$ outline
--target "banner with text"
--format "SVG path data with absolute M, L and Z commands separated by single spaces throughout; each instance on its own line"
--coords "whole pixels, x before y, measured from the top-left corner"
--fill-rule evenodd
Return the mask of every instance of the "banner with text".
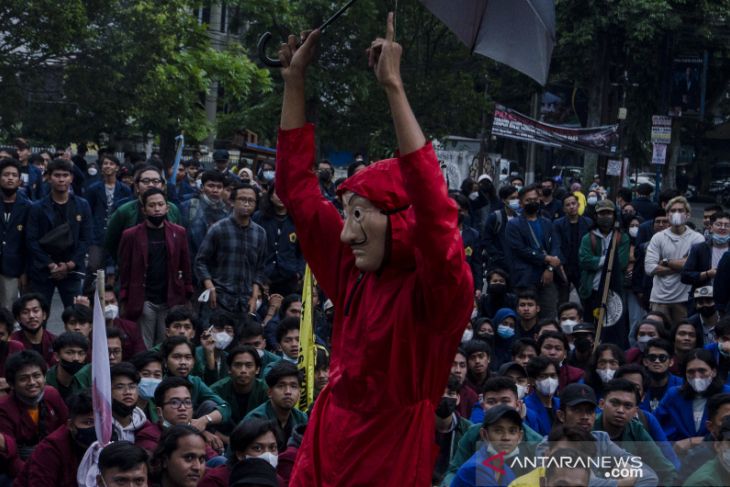
M 617 124 L 590 128 L 572 128 L 547 124 L 530 118 L 525 115 L 498 104 L 495 109 L 492 135 L 550 146 L 598 153 L 609 156 L 617 154 L 619 137 Z

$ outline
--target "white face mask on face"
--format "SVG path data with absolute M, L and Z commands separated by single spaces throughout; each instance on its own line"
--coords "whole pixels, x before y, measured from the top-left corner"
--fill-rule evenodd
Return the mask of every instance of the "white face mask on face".
M 639 228 L 640 227 L 630 227 L 629 230 L 629 234 L 632 238 L 636 238 L 638 236 Z
M 473 331 L 474 330 L 466 328 L 464 332 L 462 338 L 462 342 L 465 342 L 471 340 L 473 336 Z
M 597 369 L 596 371 L 600 378 L 603 383 L 606 383 L 613 379 L 614 376 L 616 371 L 613 369 Z
M 213 335 L 215 342 L 215 347 L 220 350 L 223 350 L 229 346 L 233 339 L 233 337 L 224 331 L 218 332 Z
M 255 456 L 246 456 L 246 458 L 256 458 L 261 459 L 266 461 L 272 465 L 272 467 L 277 468 L 278 462 L 278 456 L 275 454 L 270 452 L 266 452 L 257 457 Z
M 529 387 L 518 384 L 517 385 L 518 399 L 521 400 L 527 395 L 528 388 Z
M 560 325 L 562 330 L 564 334 L 569 335 L 573 333 L 573 328 L 578 324 L 577 321 L 568 319 L 566 320 L 561 321 Z
M 558 378 L 547 378 L 536 382 L 536 387 L 539 392 L 544 396 L 553 395 L 557 390 L 559 383 Z
M 119 310 L 118 305 L 114 304 L 109 304 L 105 306 L 104 311 L 104 315 L 105 319 L 109 320 L 113 320 L 119 317 Z
M 689 379 L 688 381 L 693 390 L 698 393 L 702 393 L 706 391 L 712 382 L 712 376 L 707 378 L 699 378 Z
M 685 215 L 682 213 L 671 213 L 670 216 L 670 224 L 674 226 L 680 226 L 684 224 L 686 220 Z

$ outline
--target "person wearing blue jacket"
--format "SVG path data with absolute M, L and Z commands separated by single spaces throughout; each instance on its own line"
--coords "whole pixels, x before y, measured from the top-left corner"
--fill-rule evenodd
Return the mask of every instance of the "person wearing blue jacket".
M 501 365 L 512 360 L 511 353 L 511 348 L 516 338 L 515 333 L 518 317 L 514 310 L 508 308 L 501 308 L 496 313 L 492 321 L 495 330 L 493 351 L 494 353 L 492 368 L 496 370 Z
M 483 236 L 483 245 L 486 251 L 488 257 L 487 270 L 500 269 L 510 272 L 512 268 L 511 250 L 508 243 L 507 238 L 506 228 L 509 221 L 515 218 L 520 210 L 518 191 L 514 186 L 504 186 L 499 189 L 499 197 L 504 207 L 492 211 L 488 216 L 485 225 L 485 230 Z
M 532 392 L 523 399 L 526 408 L 535 414 L 526 417 L 528 426 L 543 436 L 549 434 L 555 420 L 555 416 L 560 407 L 560 401 L 556 394 L 559 383 L 557 365 L 545 356 L 538 356 L 530 359 L 526 366 L 527 373 L 530 380 Z
M 69 161 L 57 159 L 49 164 L 47 170 L 51 184 L 51 194 L 34 203 L 30 210 L 29 215 L 26 236 L 29 253 L 29 261 L 28 276 L 31 289 L 43 295 L 50 304 L 55 288 L 59 291 L 64 307 L 72 306 L 74 297 L 81 293 L 81 279 L 84 274 L 86 253 L 92 239 L 93 229 L 91 223 L 91 213 L 89 205 L 85 199 L 69 193 L 72 177 L 72 167 Z M 57 244 L 49 255 L 49 246 L 43 248 L 39 241 L 51 231 L 67 223 L 70 235 L 70 245 L 63 248 Z
M 501 404 L 491 408 L 486 411 L 480 434 L 484 443 L 478 451 L 461 466 L 451 484 L 452 487 L 493 486 L 507 487 L 516 477 L 516 473 L 509 467 L 509 459 L 519 454 L 519 444 L 523 437 L 522 419 L 517 411 L 513 407 Z
M 1 159 L 0 164 L 0 187 L 2 194 L 4 212 L 0 224 L 0 306 L 11 310 L 13 301 L 16 299 L 22 277 L 26 273 L 27 251 L 25 233 L 31 202 L 18 190 L 20 186 L 20 163 L 14 159 Z
M 720 392 L 730 392 L 730 387 L 723 385 L 722 379 L 717 372 L 717 365 L 713 359 L 712 353 L 703 349 L 695 349 L 688 354 L 685 363 L 682 367 L 686 382 L 681 386 L 676 386 L 669 389 L 660 403 L 655 413 L 670 441 L 676 441 L 675 450 L 679 453 L 684 453 L 692 446 L 701 440 L 708 432 L 706 425 L 707 419 L 707 399 Z
M 518 290 L 531 288 L 537 292 L 541 318 L 551 318 L 557 315 L 558 293 L 554 280 L 559 271 L 560 262 L 560 239 L 554 237 L 553 224 L 549 219 L 539 216 L 539 208 L 540 202 L 537 185 L 531 185 L 521 189 L 519 195 L 523 214 L 507 223 L 507 240 L 512 256 L 512 275 L 515 276 L 514 288 Z

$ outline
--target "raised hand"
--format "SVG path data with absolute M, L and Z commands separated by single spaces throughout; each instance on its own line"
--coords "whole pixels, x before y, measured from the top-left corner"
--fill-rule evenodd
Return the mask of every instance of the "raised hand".
M 394 41 L 394 13 L 390 12 L 388 15 L 385 38 L 377 38 L 372 42 L 370 47 L 367 51 L 369 66 L 373 68 L 376 77 L 381 85 L 385 88 L 399 88 L 402 83 L 400 72 L 400 65 L 402 53 L 402 46 Z
M 282 76 L 285 81 L 303 80 L 306 69 L 312 62 L 315 57 L 320 34 L 319 30 L 301 32 L 301 39 L 293 35 L 288 36 L 287 43 L 282 43 L 279 52 L 279 59 L 282 63 Z

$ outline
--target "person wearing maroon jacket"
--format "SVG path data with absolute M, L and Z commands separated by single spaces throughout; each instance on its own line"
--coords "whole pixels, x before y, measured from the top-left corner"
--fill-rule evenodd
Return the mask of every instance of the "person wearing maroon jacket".
M 56 336 L 46 330 L 46 324 L 50 309 L 48 304 L 42 295 L 37 293 L 27 293 L 18 298 L 13 304 L 13 314 L 21 329 L 13 333 L 10 338 L 21 343 L 25 350 L 33 350 L 39 353 L 46 362 L 47 367 L 55 365 L 56 361 L 53 351 L 53 342 Z
M 40 441 L 65 423 L 68 417 L 68 408 L 56 389 L 45 384 L 46 363 L 39 353 L 32 350 L 24 350 L 8 358 L 6 365 L 6 378 L 11 387 L 11 395 L 0 400 L 0 466 L 0 472 L 13 478 L 21 472 L 26 461 Z
M 469 387 L 463 387 L 461 390 L 461 399 L 457 409 L 461 417 L 466 418 L 470 417 L 474 405 L 479 402 L 479 398 L 474 390 Z M 467 376 L 467 355 L 463 348 L 460 347 L 457 351 L 451 368 L 451 374 L 459 379 L 460 384 L 464 386 Z
M 24 468 L 14 481 L 14 487 L 35 487 L 40 486 L 77 487 L 77 470 L 83 456 L 88 447 L 96 440 L 92 399 L 87 391 L 70 397 L 68 402 L 69 410 L 69 418 L 66 423 L 57 429 L 40 442 L 26 462 Z
M 569 365 L 565 362 L 567 357 L 569 346 L 567 336 L 561 332 L 553 332 L 549 331 L 544 333 L 539 337 L 537 345 L 539 355 L 547 357 L 553 361 L 558 369 L 559 386 L 558 390 L 561 391 L 569 384 L 580 381 L 583 377 L 585 371 Z
M 5 379 L 5 363 L 8 357 L 24 349 L 23 344 L 15 340 L 11 340 L 10 337 L 13 331 L 15 321 L 10 311 L 3 307 L 0 307 L 0 394 L 8 393 L 8 385 Z

